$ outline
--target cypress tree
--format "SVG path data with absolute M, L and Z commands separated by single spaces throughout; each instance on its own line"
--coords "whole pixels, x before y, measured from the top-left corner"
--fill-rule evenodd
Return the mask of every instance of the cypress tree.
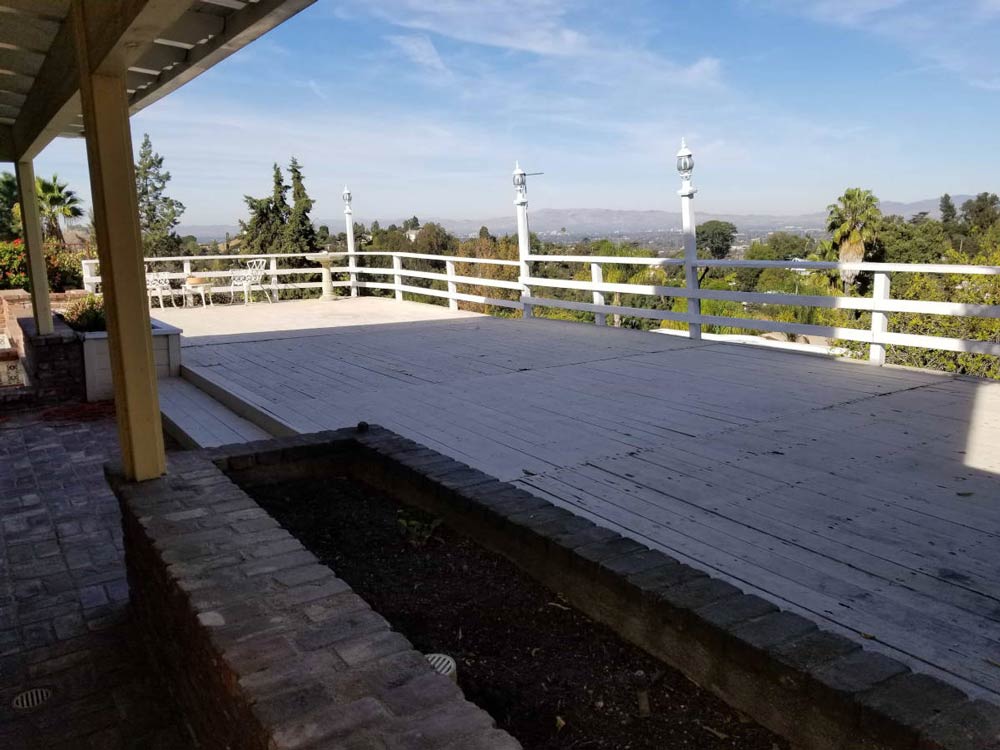
M 287 223 L 285 227 L 283 245 L 281 252 L 292 253 L 309 253 L 316 252 L 318 248 L 317 235 L 309 215 L 314 203 L 309 197 L 305 188 L 301 166 L 293 156 L 289 165 L 292 195 L 292 203 Z
M 284 237 L 290 211 L 286 198 L 288 187 L 284 182 L 280 167 L 275 163 L 273 167 L 273 188 L 271 197 L 257 198 L 248 195 L 243 196 L 250 213 L 249 221 L 240 221 L 243 237 L 241 252 L 245 254 L 266 254 L 283 252 Z
M 957 218 L 957 210 L 950 195 L 946 193 L 940 198 L 939 207 L 941 222 L 945 224 L 954 224 Z
M 182 203 L 165 195 L 165 189 L 171 178 L 171 174 L 163 169 L 164 158 L 153 151 L 149 135 L 145 133 L 139 154 L 139 160 L 135 165 L 136 184 L 140 225 L 143 237 L 144 253 L 148 256 L 160 256 L 176 254 L 182 243 L 174 230 L 185 208 Z

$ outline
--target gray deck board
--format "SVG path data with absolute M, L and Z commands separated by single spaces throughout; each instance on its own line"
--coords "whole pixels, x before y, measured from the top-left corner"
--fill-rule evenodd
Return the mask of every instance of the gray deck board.
M 914 669 L 942 676 L 974 695 L 1000 702 L 1000 384 L 952 377 L 939 373 L 872 366 L 792 353 L 568 323 L 493 319 L 414 304 L 364 298 L 347 302 L 252 306 L 239 317 L 197 322 L 183 349 L 184 366 L 230 393 L 249 411 L 273 415 L 300 432 L 342 427 L 364 420 L 385 426 L 735 583 L 909 663 Z M 274 316 L 276 332 L 268 331 L 267 315 Z

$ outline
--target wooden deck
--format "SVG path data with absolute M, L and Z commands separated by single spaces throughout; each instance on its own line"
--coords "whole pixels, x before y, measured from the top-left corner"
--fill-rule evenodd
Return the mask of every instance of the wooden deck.
M 915 670 L 937 674 L 976 695 L 1000 703 L 1000 384 L 736 345 L 541 320 L 500 320 L 426 305 L 363 298 L 329 303 L 296 302 L 203 310 L 155 311 L 154 316 L 185 329 L 183 360 L 188 373 L 285 429 L 304 432 L 347 426 L 362 420 L 378 423 L 664 551 L 909 663 Z

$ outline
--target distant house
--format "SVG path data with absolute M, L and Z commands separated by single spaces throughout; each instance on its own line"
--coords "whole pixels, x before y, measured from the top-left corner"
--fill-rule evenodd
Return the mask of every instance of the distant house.
M 409 242 L 414 243 L 419 233 L 420 229 L 410 229 L 405 231 L 405 235 Z

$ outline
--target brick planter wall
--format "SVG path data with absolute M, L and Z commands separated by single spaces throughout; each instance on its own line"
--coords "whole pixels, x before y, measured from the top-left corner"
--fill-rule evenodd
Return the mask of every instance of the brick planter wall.
M 50 403 L 86 400 L 86 389 L 82 342 L 77 334 L 57 317 L 54 322 L 54 333 L 46 335 L 37 335 L 33 317 L 19 317 L 11 328 L 17 338 L 12 337 L 22 356 L 25 371 L 36 400 L 43 403 Z
M 128 484 L 110 467 L 107 475 L 122 507 L 127 570 L 135 621 L 157 669 L 164 675 L 203 749 L 278 750 L 337 748 L 437 748 L 452 750 L 515 750 L 521 746 L 507 734 L 496 729 L 490 716 L 465 700 L 459 688 L 447 678 L 433 672 L 423 656 L 354 593 L 209 461 L 210 454 L 173 454 L 167 478 Z M 291 437 L 280 444 L 290 456 L 306 457 L 315 447 Z M 324 450 L 330 452 L 332 435 L 326 435 Z M 354 444 L 340 439 L 341 449 Z
M 54 333 L 46 336 L 37 336 L 33 315 L 30 294 L 21 290 L 0 290 L 0 332 L 7 333 L 30 385 L 0 389 L 0 405 L 22 408 L 32 405 L 84 400 L 86 394 L 82 348 L 77 336 L 58 318 L 54 319 Z M 73 300 L 87 295 L 85 291 L 71 290 L 64 293 L 50 293 L 50 302 L 54 310 L 61 308 Z
M 229 474 L 246 486 L 338 470 L 445 519 L 448 524 L 511 560 L 550 588 L 565 595 L 577 608 L 686 674 L 689 678 L 792 742 L 796 748 L 852 750 L 997 750 L 1000 746 L 1000 706 L 968 698 L 963 692 L 928 675 L 916 674 L 894 659 L 862 649 L 856 642 L 820 629 L 812 622 L 629 539 L 387 430 L 373 427 L 355 434 L 347 431 L 230 447 L 216 452 Z M 351 436 L 361 451 L 332 450 L 331 436 L 342 446 Z
M 999 750 L 1000 707 L 969 698 L 955 688 L 857 644 L 730 585 L 387 430 L 365 427 L 171 455 L 168 477 L 138 484 L 125 482 L 113 468 L 107 474 L 122 507 L 127 567 L 135 618 L 158 670 L 164 673 L 203 747 L 281 750 L 297 748 L 440 748 L 444 750 L 512 749 L 520 746 L 446 679 L 431 672 L 423 656 L 239 488 L 330 472 L 348 475 L 435 514 L 460 531 L 511 560 L 572 603 L 801 748 L 823 750 Z
M 8 324 L 25 315 L 32 316 L 32 307 L 30 294 L 22 290 L 0 290 L 0 331 L 3 331 Z M 87 296 L 88 292 L 81 290 L 69 290 L 60 293 L 56 292 L 50 292 L 50 305 L 53 310 L 65 307 L 71 301 Z

